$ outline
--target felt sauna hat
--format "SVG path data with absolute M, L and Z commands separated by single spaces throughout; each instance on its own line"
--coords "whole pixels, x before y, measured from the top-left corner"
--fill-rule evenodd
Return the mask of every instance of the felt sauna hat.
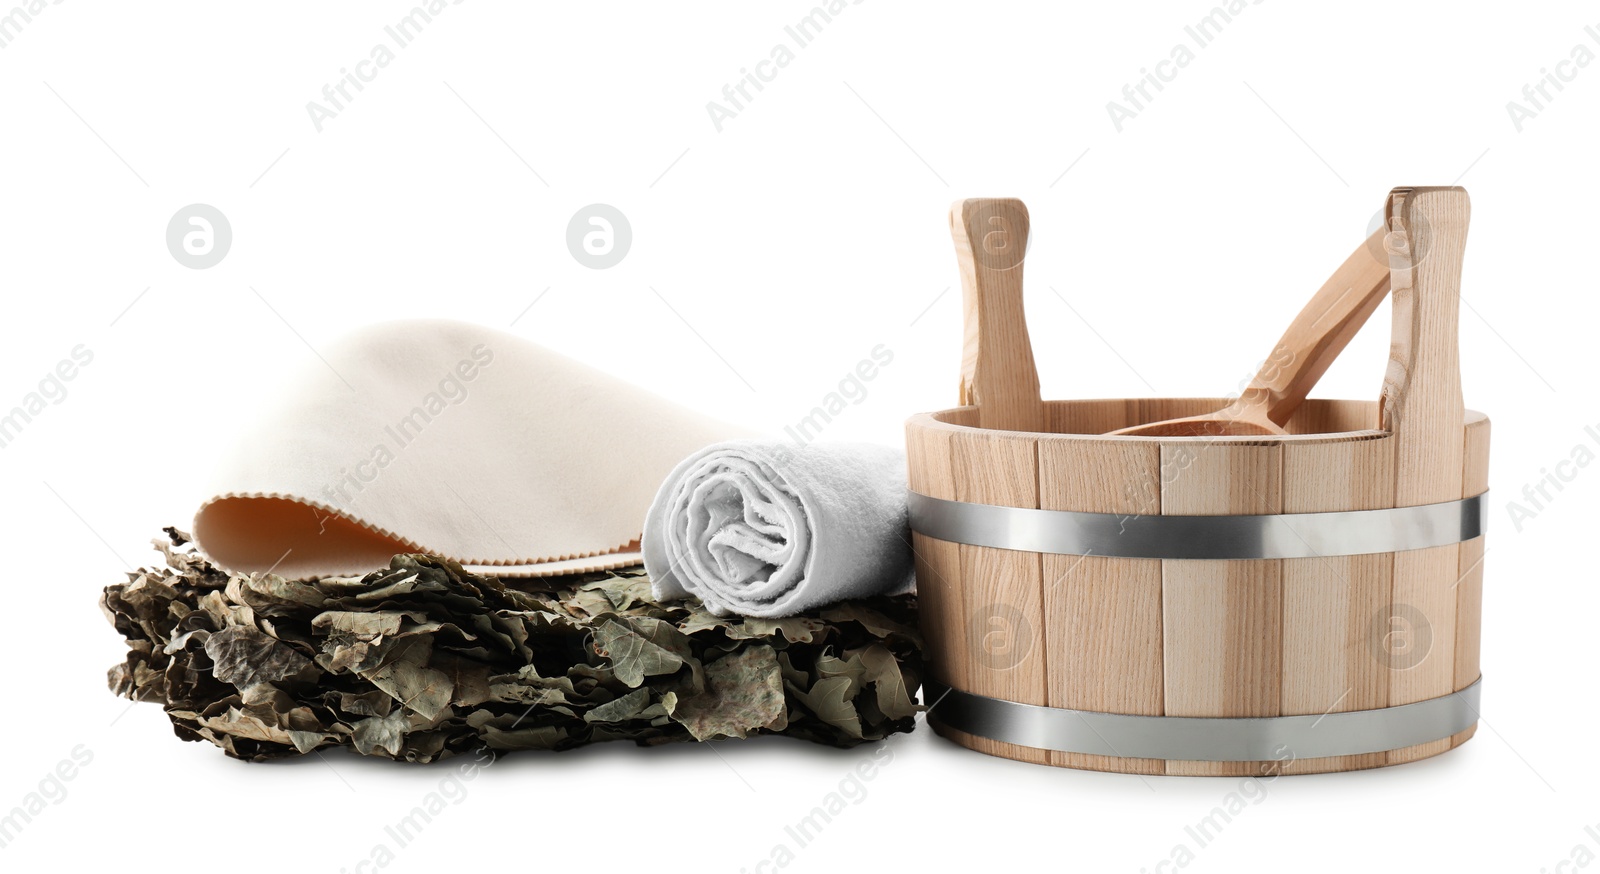
M 672 404 L 651 393 L 510 334 L 449 320 L 383 322 L 344 337 L 289 384 L 258 425 L 246 432 L 216 473 L 215 487 L 196 514 L 193 529 L 198 545 L 214 562 L 234 572 L 272 572 L 291 578 L 362 573 L 385 566 L 396 552 L 429 552 L 508 576 L 539 576 L 638 564 L 637 540 L 656 488 L 679 460 L 705 445 L 742 434 L 739 430 Z

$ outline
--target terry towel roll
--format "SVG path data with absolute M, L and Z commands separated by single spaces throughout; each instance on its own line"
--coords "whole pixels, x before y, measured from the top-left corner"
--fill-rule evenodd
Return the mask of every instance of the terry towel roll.
M 907 528 L 905 458 L 901 450 L 866 444 L 813 444 L 799 448 L 786 441 L 737 440 L 713 445 L 682 461 L 661 486 L 648 513 L 643 534 L 644 561 L 658 599 L 697 595 L 711 612 L 769 618 L 786 616 L 844 599 L 903 591 L 911 581 L 912 559 Z

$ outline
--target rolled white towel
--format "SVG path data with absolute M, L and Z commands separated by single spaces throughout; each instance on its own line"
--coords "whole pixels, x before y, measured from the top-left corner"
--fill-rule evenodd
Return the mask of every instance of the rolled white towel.
M 911 583 L 912 559 L 907 529 L 905 456 L 900 450 L 868 444 L 812 444 L 800 448 L 784 441 L 737 440 L 709 446 L 680 463 L 661 486 L 648 513 L 643 534 L 644 561 L 658 599 L 697 595 L 713 613 L 773 618 L 790 615 L 844 599 L 903 591 Z

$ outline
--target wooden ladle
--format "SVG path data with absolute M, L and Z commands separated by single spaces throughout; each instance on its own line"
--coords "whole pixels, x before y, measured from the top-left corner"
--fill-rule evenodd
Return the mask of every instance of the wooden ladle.
M 1390 265 L 1375 254 L 1385 251 L 1387 228 L 1380 228 L 1351 254 L 1330 277 L 1296 317 L 1246 389 L 1229 406 L 1210 413 L 1131 426 L 1109 432 L 1113 435 L 1169 437 L 1206 436 L 1234 437 L 1284 435 L 1286 422 L 1390 290 Z

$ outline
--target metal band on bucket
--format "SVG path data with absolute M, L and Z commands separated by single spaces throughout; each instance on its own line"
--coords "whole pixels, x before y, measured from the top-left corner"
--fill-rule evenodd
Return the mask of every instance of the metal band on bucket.
M 911 530 L 942 541 L 1030 552 L 1149 559 L 1281 559 L 1396 552 L 1455 544 L 1483 535 L 1487 519 L 1486 492 L 1466 499 L 1410 507 L 1334 512 L 1257 515 L 1139 515 L 1019 508 L 946 500 L 907 491 Z
M 1468 687 L 1448 695 L 1393 707 L 1309 715 L 1243 718 L 1140 716 L 1029 705 L 965 692 L 931 679 L 924 681 L 924 700 L 930 702 L 928 720 L 952 729 L 993 740 L 1037 749 L 1105 756 L 1193 761 L 1278 761 L 1383 752 L 1448 738 L 1473 726 L 1478 718 L 1481 678 Z

